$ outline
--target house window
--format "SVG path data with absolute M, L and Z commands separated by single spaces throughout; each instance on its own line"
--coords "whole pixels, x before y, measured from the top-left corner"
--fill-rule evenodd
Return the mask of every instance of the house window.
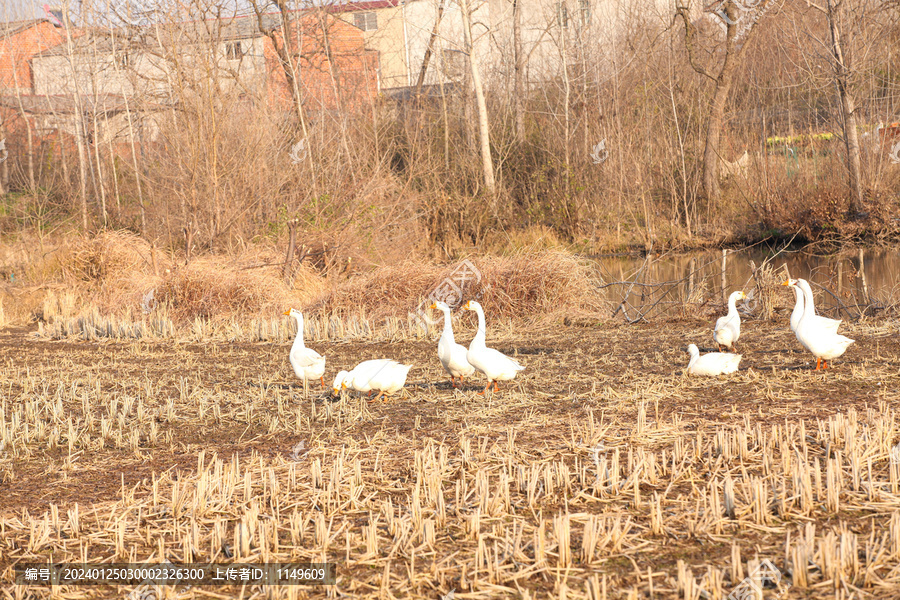
M 232 60 L 241 59 L 244 54 L 241 41 L 236 41 L 232 42 L 226 42 L 226 58 Z
M 581 25 L 589 25 L 591 18 L 591 9 L 590 0 L 578 0 L 579 9 L 581 21 Z
M 354 14 L 354 25 L 358 28 L 364 31 L 368 31 L 377 30 L 377 13 L 373 12 L 359 12 Z
M 465 53 L 461 51 L 445 49 L 443 53 L 443 72 L 446 77 L 452 80 L 461 80 L 465 75 L 467 63 L 466 62 L 467 58 Z
M 568 8 L 564 2 L 560 2 L 557 6 L 557 16 L 559 28 L 560 27 L 564 29 L 568 28 Z

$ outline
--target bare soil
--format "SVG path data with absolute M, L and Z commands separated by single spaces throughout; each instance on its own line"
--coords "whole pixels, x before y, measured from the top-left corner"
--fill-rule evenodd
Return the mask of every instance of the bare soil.
M 138 561 L 159 562 L 161 543 L 169 560 L 183 556 L 184 535 L 199 535 L 192 555 L 196 562 L 220 560 L 209 548 L 219 526 L 230 544 L 236 524 L 268 514 L 279 542 L 271 545 L 254 536 L 250 560 L 325 557 L 340 563 L 337 591 L 355 597 L 435 598 L 456 589 L 456 597 L 697 598 L 700 587 L 724 598 L 751 569 L 746 560 L 771 559 L 784 573 L 781 598 L 900 598 L 900 541 L 876 557 L 877 535 L 900 535 L 900 500 L 888 452 L 900 437 L 895 412 L 900 396 L 900 343 L 896 323 L 847 324 L 844 332 L 857 342 L 824 373 L 782 323 L 745 322 L 738 347 L 743 356 L 739 373 L 718 379 L 685 377 L 688 343 L 712 352 L 711 327 L 704 321 L 678 323 L 558 328 L 489 339 L 490 345 L 521 360 L 528 368 L 498 393 L 479 395 L 485 381 L 477 378 L 454 390 L 438 362 L 433 342 L 309 344 L 327 356 L 328 376 L 366 359 L 390 357 L 413 365 L 403 394 L 380 404 L 336 395 L 314 383 L 308 400 L 288 367 L 286 344 L 43 342 L 22 329 L 0 333 L 0 360 L 3 364 L 0 462 L 0 571 L 11 584 L 11 566 L 26 560 L 75 561 L 84 550 L 91 561 L 113 561 L 118 545 Z M 248 469 L 252 492 L 201 516 L 199 509 L 166 522 L 149 517 L 163 505 L 178 514 L 178 487 L 202 507 L 200 480 L 216 460 Z M 620 541 L 585 555 L 583 544 L 590 518 L 620 519 Z M 786 550 L 808 534 L 808 523 L 817 526 L 809 540 L 810 573 L 803 584 Z M 858 538 L 859 564 L 831 566 L 828 544 L 850 537 Z M 795 492 L 790 461 L 822 467 L 815 492 Z M 66 598 L 122 597 L 130 590 L 79 586 L 66 588 Z M 325 588 L 266 588 L 270 597 L 325 597 Z M 252 596 L 239 588 L 191 589 L 195 597 Z M 302 530 L 321 515 L 328 517 L 329 537 Z M 622 473 L 606 479 L 598 460 L 611 461 L 615 450 Z M 49 588 L 27 587 L 0 597 L 48 596 Z M 43 540 L 36 532 L 55 510 L 59 521 Z M 114 514 L 129 518 L 128 532 L 118 534 L 109 520 Z M 571 559 L 561 548 L 561 528 L 571 527 Z M 734 483 L 735 512 L 727 507 L 726 479 Z M 365 532 L 378 514 L 375 552 Z M 77 505 L 81 514 L 79 528 L 64 517 Z M 766 485 L 766 511 L 752 498 Z M 834 461 L 843 485 L 823 471 Z M 838 485 L 836 508 L 829 488 Z

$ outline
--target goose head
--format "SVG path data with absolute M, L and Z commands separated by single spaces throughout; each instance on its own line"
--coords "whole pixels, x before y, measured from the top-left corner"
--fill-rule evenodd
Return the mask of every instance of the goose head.
M 341 370 L 337 375 L 333 383 L 333 393 L 338 394 L 343 390 L 347 389 L 347 381 L 349 378 L 349 372 L 345 370 Z
M 689 345 L 687 349 L 689 354 L 692 358 L 699 356 L 699 351 L 698 347 L 694 344 L 693 343 Z
M 441 310 L 443 312 L 449 312 L 450 308 L 447 304 L 441 301 L 436 301 L 431 304 L 429 308 Z
M 283 315 L 287 315 L 298 319 L 302 319 L 303 317 L 302 313 L 299 311 L 293 308 L 292 308 L 287 311 L 284 312 Z
M 474 300 L 468 300 L 462 307 L 463 310 L 477 311 L 482 308 L 478 302 Z

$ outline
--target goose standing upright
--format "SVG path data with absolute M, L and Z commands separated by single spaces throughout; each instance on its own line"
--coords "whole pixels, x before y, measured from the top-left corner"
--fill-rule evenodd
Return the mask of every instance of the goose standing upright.
M 821 319 L 817 320 L 811 309 L 812 304 L 804 291 L 805 304 L 804 311 L 797 328 L 796 335 L 799 342 L 817 358 L 816 370 L 828 368 L 828 361 L 843 355 L 849 346 L 856 341 L 837 333 L 826 324 L 822 323 Z M 802 287 L 788 279 L 783 285 Z
M 480 394 L 486 393 L 493 383 L 495 390 L 499 391 L 498 381 L 508 381 L 514 379 L 518 372 L 526 369 L 520 363 L 496 350 L 486 346 L 486 325 L 483 309 L 478 302 L 471 300 L 464 305 L 462 309 L 475 311 L 478 317 L 478 329 L 476 335 L 470 343 L 466 356 L 468 362 L 477 370 L 487 376 L 488 384 Z
M 289 359 L 296 376 L 304 381 L 304 395 L 308 393 L 308 380 L 319 378 L 323 388 L 326 358 L 304 344 L 304 323 L 303 314 L 295 309 L 291 309 L 283 313 L 296 319 L 298 330 L 289 355 Z
M 809 285 L 805 280 L 799 279 L 798 280 L 790 279 L 781 285 L 786 285 L 795 284 L 791 286 L 795 294 L 795 305 L 790 318 L 790 327 L 792 332 L 796 335 L 798 326 L 807 305 L 806 297 L 812 298 L 812 291 Z M 823 328 L 836 332 L 842 321 L 829 318 L 815 314 L 814 304 L 809 306 L 813 306 L 811 319 L 821 324 Z
M 472 375 L 476 369 L 467 361 L 467 349 L 460 344 L 456 343 L 452 328 L 450 308 L 446 303 L 438 301 L 432 304 L 429 308 L 441 310 L 444 315 L 444 322 L 443 331 L 438 343 L 438 356 L 441 363 L 451 377 L 451 383 L 455 388 L 457 376 L 462 382 L 463 377 Z
M 738 340 L 740 336 L 740 316 L 737 310 L 736 305 L 737 300 L 746 299 L 746 294 L 742 291 L 735 291 L 729 296 L 728 305 L 728 313 L 724 316 L 719 318 L 716 322 L 714 330 L 714 339 L 720 351 L 723 345 L 731 350 L 735 349 L 735 344 Z

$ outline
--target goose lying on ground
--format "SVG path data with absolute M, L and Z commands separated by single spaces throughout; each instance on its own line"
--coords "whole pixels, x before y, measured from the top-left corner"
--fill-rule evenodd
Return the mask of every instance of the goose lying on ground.
M 688 349 L 691 358 L 687 370 L 690 375 L 703 376 L 716 376 L 724 374 L 729 374 L 737 371 L 742 356 L 738 354 L 715 352 L 710 353 L 700 356 L 698 347 L 694 344 L 689 344 Z

